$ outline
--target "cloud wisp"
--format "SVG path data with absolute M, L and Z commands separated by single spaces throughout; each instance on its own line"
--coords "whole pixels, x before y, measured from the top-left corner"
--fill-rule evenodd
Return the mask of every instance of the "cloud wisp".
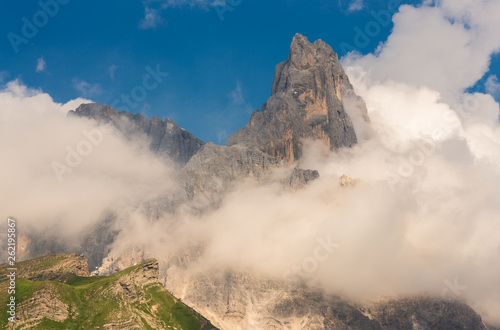
M 76 90 L 80 92 L 83 97 L 94 97 L 99 95 L 103 93 L 103 90 L 101 85 L 97 83 L 89 83 L 83 80 L 81 80 L 76 78 L 74 79 L 73 80 L 73 86 Z
M 42 55 L 37 61 L 36 72 L 41 72 L 46 70 L 46 63 Z
M 139 23 L 139 28 L 145 30 L 150 29 L 154 29 L 160 26 L 168 24 L 168 20 L 163 17 L 165 9 L 174 8 L 183 8 L 207 10 L 216 7 L 226 7 L 226 0 L 148 0 L 143 2 L 145 10 L 144 16 Z
M 146 30 L 147 29 L 153 29 L 161 25 L 166 24 L 166 20 L 162 18 L 160 9 L 150 8 L 152 7 L 146 6 L 145 7 L 145 12 L 144 17 L 139 23 L 139 28 Z
M 500 97 L 500 83 L 496 75 L 490 75 L 487 79 L 485 83 L 485 88 L 486 92 L 493 96 L 493 97 L 498 98 Z
M 352 0 L 349 5 L 348 10 L 349 12 L 353 12 L 362 10 L 364 7 L 364 5 L 363 0 Z

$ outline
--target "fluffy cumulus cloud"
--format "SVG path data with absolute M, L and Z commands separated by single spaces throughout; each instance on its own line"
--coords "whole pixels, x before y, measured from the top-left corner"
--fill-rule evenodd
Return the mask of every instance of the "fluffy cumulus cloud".
M 343 58 L 343 63 L 354 86 L 367 103 L 374 133 L 373 139 L 348 152 L 351 156 L 339 160 L 332 168 L 348 165 L 345 170 L 357 177 L 372 189 L 381 189 L 376 182 L 385 182 L 389 188 L 384 197 L 377 196 L 377 207 L 367 200 L 365 210 L 373 215 L 359 215 L 369 221 L 374 220 L 379 212 L 393 210 L 377 220 L 382 227 L 393 219 L 392 223 L 376 236 L 383 237 L 384 242 L 370 242 L 376 247 L 389 244 L 390 250 L 371 257 L 392 271 L 386 274 L 379 273 L 373 285 L 379 288 L 390 287 L 399 291 L 410 288 L 450 294 L 447 284 L 457 280 L 463 286 L 463 293 L 487 321 L 498 324 L 500 320 L 497 312 L 500 308 L 500 290 L 494 279 L 500 277 L 500 245 L 495 237 L 500 227 L 499 191 L 500 177 L 500 145 L 499 106 L 493 97 L 498 90 L 495 75 L 488 76 L 485 86 L 488 94 L 464 92 L 488 72 L 491 56 L 500 50 L 499 22 L 494 13 L 500 12 L 500 3 L 496 1 L 444 1 L 429 1 L 421 7 L 403 6 L 393 18 L 394 28 L 387 41 L 380 46 L 375 53 L 362 56 L 353 53 Z M 370 170 L 359 163 L 362 159 L 370 159 Z
M 391 79 L 404 83 L 427 86 L 436 90 L 441 93 L 443 97 L 452 97 L 471 86 L 483 76 L 488 70 L 491 54 L 498 51 L 500 47 L 500 23 L 495 14 L 499 12 L 500 8 L 498 1 L 454 1 L 444 0 L 428 6 L 415 7 L 407 5 L 401 6 L 398 13 L 393 18 L 394 28 L 389 38 L 375 53 L 356 60 L 357 64 L 370 69 L 373 77 L 381 81 Z M 345 59 L 345 63 L 349 65 L 350 61 Z
M 33 230 L 48 231 L 62 242 L 74 243 L 81 231 L 100 219 L 103 212 L 125 205 L 132 205 L 155 191 L 159 178 L 168 178 L 170 169 L 147 152 L 148 148 L 139 148 L 140 145 L 125 141 L 112 131 L 87 120 L 66 118 L 67 111 L 92 101 L 79 98 L 63 104 L 57 103 L 47 94 L 39 90 L 32 89 L 17 81 L 10 81 L 0 91 L 0 157 L 2 161 L 1 167 L 0 208 L 3 218 L 13 216 L 19 219 L 20 225 L 24 231 Z

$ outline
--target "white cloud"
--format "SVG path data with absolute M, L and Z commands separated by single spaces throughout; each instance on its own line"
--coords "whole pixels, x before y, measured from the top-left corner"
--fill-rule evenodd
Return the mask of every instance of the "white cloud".
M 73 78 L 73 84 L 74 88 L 80 92 L 84 97 L 89 97 L 96 96 L 102 94 L 103 91 L 101 85 L 97 83 L 89 83 L 85 81 L 81 80 L 75 78 L 74 80 Z
M 500 84 L 496 75 L 490 75 L 487 80 L 486 79 L 485 86 L 486 92 L 493 96 L 494 97 L 500 97 Z
M 22 112 L 24 112 L 18 109 L 27 109 L 34 114 L 39 114 L 48 113 L 64 115 L 70 110 L 75 108 L 83 103 L 91 103 L 93 102 L 87 99 L 79 98 L 70 101 L 64 104 L 54 102 L 50 95 L 47 94 L 38 89 L 33 89 L 28 87 L 17 80 L 14 80 L 7 83 L 0 91 L 0 104 L 2 104 L 0 115 L 0 121 L 3 124 L 8 124 L 8 118 L 14 118 Z
M 232 103 L 232 104 L 239 105 L 243 104 L 245 103 L 245 99 L 244 97 L 242 88 L 240 80 L 239 82 L 238 80 L 236 86 L 234 90 L 230 92 L 229 97 Z
M 161 16 L 160 10 L 159 9 L 155 9 L 148 6 L 145 6 L 145 15 L 143 19 L 139 22 L 139 28 L 144 29 L 151 29 L 156 28 L 156 27 L 165 23 L 165 21 Z
M 46 63 L 42 55 L 39 59 L 38 57 L 37 63 L 36 72 L 40 72 L 45 71 L 46 67 Z
M 226 4 L 226 0 L 163 0 L 162 2 L 162 6 L 163 8 L 172 7 L 177 7 L 188 6 L 192 8 L 196 7 L 201 8 L 206 8 L 218 6 L 223 6 Z
M 143 1 L 145 8 L 145 14 L 143 19 L 139 23 L 139 28 L 144 29 L 151 29 L 166 24 L 167 21 L 162 17 L 162 11 L 168 8 L 178 8 L 187 7 L 191 9 L 202 9 L 206 10 L 218 6 L 226 6 L 226 0 L 161 0 L 159 1 Z M 157 8 L 152 7 L 155 2 L 157 4 Z
M 70 172 L 64 172 L 62 183 L 58 180 L 53 167 L 54 162 L 68 164 L 68 147 L 78 151 L 78 145 L 83 141 L 89 142 L 85 131 L 91 132 L 97 128 L 97 124 L 90 120 L 76 118 L 68 119 L 66 115 L 68 110 L 75 109 L 82 103 L 91 103 L 92 101 L 79 98 L 63 104 L 55 102 L 50 95 L 40 90 L 30 88 L 17 81 L 8 82 L 5 87 L 0 89 L 0 158 L 4 160 L 0 174 L 0 211 L 2 217 L 15 216 L 22 220 L 24 230 L 33 229 L 53 230 L 62 243 L 75 244 L 75 237 L 81 233 L 82 229 L 98 220 L 104 211 L 127 200 L 141 200 L 141 194 L 149 195 L 151 188 L 159 182 L 170 184 L 165 178 L 169 171 L 167 167 L 148 153 L 149 148 L 139 149 L 140 142 L 134 147 L 130 141 L 125 141 L 118 135 L 111 131 L 106 131 L 102 137 L 102 143 L 95 144 L 79 165 L 72 167 Z
M 357 64 L 369 69 L 371 76 L 381 81 L 391 79 L 414 85 L 425 85 L 438 91 L 444 98 L 451 97 L 471 86 L 485 74 L 489 67 L 490 55 L 500 49 L 500 22 L 495 13 L 500 12 L 500 2 L 485 0 L 480 2 L 467 0 L 459 1 L 442 0 L 435 7 L 423 6 L 418 8 L 407 5 L 401 6 L 399 12 L 393 16 L 394 28 L 388 39 L 375 53 L 356 60 Z M 344 63 L 349 64 L 351 56 L 344 58 Z
M 496 286 L 491 279 L 500 277 L 499 246 L 488 233 L 499 229 L 497 199 L 500 180 L 500 126 L 498 120 L 500 108 L 491 95 L 465 92 L 487 73 L 492 55 L 500 50 L 500 23 L 495 14 L 500 12 L 500 2 L 488 0 L 477 1 L 467 0 L 455 1 L 427 1 L 423 6 L 416 7 L 405 5 L 393 16 L 394 28 L 387 41 L 379 47 L 375 53 L 366 55 L 350 54 L 342 59 L 345 69 L 357 91 L 366 101 L 376 138 L 364 148 L 362 161 L 371 156 L 373 169 L 380 165 L 378 172 L 349 162 L 350 172 L 360 168 L 359 177 L 365 180 L 369 174 L 393 173 L 399 182 L 398 194 L 408 194 L 408 201 L 416 201 L 421 207 L 414 208 L 408 204 L 399 217 L 407 226 L 404 232 L 405 241 L 401 241 L 401 252 L 409 248 L 416 257 L 411 263 L 419 265 L 419 280 L 409 281 L 410 286 L 430 289 L 435 284 L 437 290 L 444 279 L 460 278 L 468 282 L 466 296 L 487 322 L 499 324 L 500 291 L 490 289 Z M 491 74 L 485 85 L 486 90 L 493 95 L 498 92 L 498 80 Z M 477 186 L 472 181 L 477 172 L 487 179 Z M 426 262 L 436 262 L 437 268 L 428 268 Z M 379 278 L 376 284 L 383 286 L 384 279 Z M 454 215 L 455 210 L 464 216 Z M 396 204 L 392 210 L 400 210 Z
M 348 11 L 352 12 L 362 10 L 364 6 L 363 0 L 352 0 L 349 5 L 348 10 Z
M 115 73 L 118 67 L 118 66 L 114 64 L 110 66 L 109 69 L 110 78 L 113 80 L 115 79 Z
M 251 113 L 254 109 L 250 103 L 246 99 L 244 89 L 241 82 L 237 80 L 235 88 L 228 94 L 228 97 L 230 102 L 228 106 L 228 110 L 229 110 L 232 116 L 239 116 L 243 115 L 246 116 Z

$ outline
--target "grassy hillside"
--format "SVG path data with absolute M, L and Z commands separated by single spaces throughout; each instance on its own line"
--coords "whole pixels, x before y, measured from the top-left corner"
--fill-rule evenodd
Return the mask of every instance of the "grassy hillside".
M 6 264 L 0 266 L 0 303 L 1 309 L 0 328 L 23 329 L 32 328 L 43 329 L 101 329 L 105 328 L 124 329 L 214 329 L 210 322 L 167 292 L 158 282 L 158 262 L 152 259 L 109 276 L 88 277 L 88 271 L 82 269 L 82 256 L 59 254 L 18 263 L 16 286 L 16 325 L 7 321 L 8 315 L 5 308 L 9 298 Z

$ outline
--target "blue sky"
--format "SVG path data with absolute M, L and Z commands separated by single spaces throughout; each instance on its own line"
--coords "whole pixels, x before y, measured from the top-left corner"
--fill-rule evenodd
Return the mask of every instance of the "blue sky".
M 129 110 L 134 113 L 140 112 L 147 116 L 170 117 L 180 125 L 205 141 L 224 143 L 226 136 L 245 125 L 249 118 L 250 111 L 260 107 L 269 98 L 275 65 L 287 58 L 291 40 L 295 33 L 302 33 L 312 41 L 323 38 L 340 55 L 344 55 L 341 44 L 355 45 L 356 30 L 375 20 L 371 13 L 387 9 L 391 1 L 373 0 L 286 0 L 266 1 L 234 0 L 226 2 L 230 10 L 225 10 L 219 0 L 156 0 L 150 1 L 128 0 L 119 2 L 106 0 L 100 1 L 60 0 L 58 12 L 44 24 L 43 17 L 34 15 L 41 9 L 39 1 L 30 1 L 5 3 L 0 18 L 0 83 L 16 79 L 33 88 L 38 88 L 51 95 L 55 101 L 63 103 L 78 97 L 87 98 L 100 103 L 111 104 L 123 94 L 130 94 L 134 87 L 142 85 L 143 77 L 148 74 L 148 68 L 157 68 L 169 74 L 156 88 L 147 92 L 145 99 Z M 13 33 L 22 37 L 23 17 L 32 22 L 38 18 L 41 22 L 37 32 L 24 43 L 19 43 L 17 54 L 8 36 Z M 379 43 L 386 40 L 391 31 L 392 23 L 380 27 L 363 47 L 355 47 L 362 54 L 373 52 Z M 500 57 L 495 56 L 490 72 L 500 72 Z M 486 76 L 474 89 L 483 90 L 486 82 Z M 418 5 L 419 1 L 407 0 L 399 3 Z

